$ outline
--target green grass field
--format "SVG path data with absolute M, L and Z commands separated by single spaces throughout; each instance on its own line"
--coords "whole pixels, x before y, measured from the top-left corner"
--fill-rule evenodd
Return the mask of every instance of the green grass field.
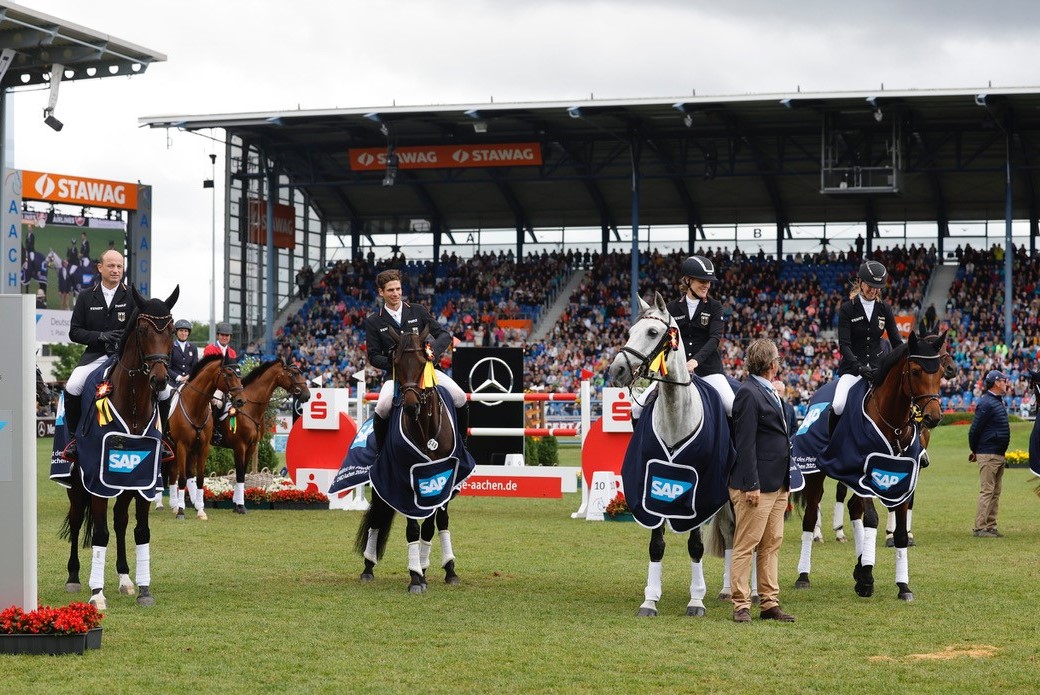
M 446 587 L 434 572 L 427 595 L 408 595 L 403 523 L 400 519 L 374 584 L 358 582 L 362 562 L 350 549 L 360 516 L 359 512 L 255 511 L 244 517 L 213 509 L 208 522 L 174 520 L 167 510 L 152 515 L 152 589 L 159 605 L 146 610 L 116 593 L 114 542 L 110 543 L 104 642 L 101 651 L 66 657 L 0 656 L 4 687 L 9 693 L 410 692 L 495 693 L 530 692 L 712 692 L 921 693 L 1037 691 L 1038 633 L 1033 592 L 1040 579 L 1035 547 L 1040 535 L 1040 505 L 1029 470 L 1011 469 L 1005 475 L 1000 517 L 1004 539 L 972 538 L 978 469 L 966 461 L 966 427 L 937 429 L 932 446 L 932 466 L 923 473 L 913 520 L 918 545 L 910 551 L 911 584 L 918 600 L 908 604 L 895 599 L 893 551 L 879 547 L 875 597 L 863 600 L 852 593 L 852 544 L 836 544 L 832 533 L 814 550 L 812 590 L 794 592 L 800 532 L 797 512 L 788 523 L 781 557 L 782 603 L 798 622 L 732 624 L 729 605 L 714 600 L 721 583 L 722 560 L 707 558 L 708 618 L 683 617 L 690 577 L 684 537 L 669 534 L 660 618 L 635 619 L 646 577 L 648 532 L 636 525 L 571 520 L 580 498 L 571 494 L 561 500 L 459 499 L 452 506 L 452 531 L 462 586 Z M 39 494 L 40 602 L 59 606 L 75 598 L 63 592 L 68 547 L 56 535 L 67 507 L 63 490 L 46 479 L 50 441 L 40 441 Z M 1014 425 L 1013 448 L 1026 448 L 1029 424 Z M 823 517 L 829 519 L 834 485 L 828 482 Z M 564 449 L 565 464 L 577 465 L 577 450 Z M 89 572 L 89 553 L 81 551 L 84 584 Z

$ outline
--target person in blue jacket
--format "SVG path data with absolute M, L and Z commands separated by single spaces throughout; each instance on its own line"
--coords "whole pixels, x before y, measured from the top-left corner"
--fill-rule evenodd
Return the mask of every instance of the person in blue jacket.
M 1005 455 L 1010 441 L 1010 431 L 1007 411 L 1003 398 L 1008 392 L 1011 383 L 1005 374 L 997 370 L 992 370 L 986 375 L 984 383 L 987 389 L 978 402 L 968 436 L 970 452 L 968 460 L 978 463 L 980 472 L 980 489 L 973 533 L 975 537 L 995 538 L 1002 536 L 997 527 L 997 514 L 1006 459 Z

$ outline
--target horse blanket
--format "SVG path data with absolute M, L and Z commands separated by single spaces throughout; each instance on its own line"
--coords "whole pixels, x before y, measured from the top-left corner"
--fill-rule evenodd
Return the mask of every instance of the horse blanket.
M 409 518 L 425 519 L 449 501 L 461 484 L 473 471 L 476 462 L 465 448 L 458 433 L 457 414 L 451 397 L 443 387 L 437 387 L 447 417 L 445 421 L 452 429 L 455 446 L 449 456 L 435 460 L 428 456 L 426 448 L 409 440 L 404 434 L 402 418 L 404 409 L 396 406 L 392 411 L 386 442 L 370 468 L 370 480 L 375 492 L 395 510 Z
M 1040 416 L 1034 420 L 1034 425 L 1031 433 L 1029 445 L 1029 466 L 1031 471 L 1036 475 L 1040 476 Z
M 805 415 L 800 426 L 792 438 L 792 461 L 803 475 L 818 473 L 817 457 L 826 445 L 829 437 L 828 428 L 829 408 L 834 396 L 837 384 L 837 379 L 822 386 L 811 398 Z M 818 422 L 822 422 L 821 426 L 816 426 Z
M 337 473 L 329 489 L 328 494 L 339 493 L 369 482 L 370 478 L 370 470 L 376 459 L 376 446 L 375 442 L 373 418 L 369 418 L 359 428 Z
M 838 420 L 833 435 L 828 435 L 829 407 L 836 382 L 824 386 L 812 400 L 808 414 L 795 438 L 795 456 L 807 458 L 823 473 L 846 484 L 851 491 L 862 497 L 876 497 L 889 507 L 895 507 L 910 498 L 916 488 L 923 450 L 918 431 L 907 450 L 899 452 L 885 439 L 876 423 L 865 414 L 865 400 L 869 387 L 866 381 L 860 381 L 850 389 L 844 414 Z
M 689 387 L 698 389 L 703 406 L 703 419 L 700 427 L 671 452 L 664 444 L 653 426 L 655 408 L 661 403 L 659 397 L 649 404 L 636 424 L 624 458 L 621 472 L 627 504 L 636 521 L 647 528 L 656 528 L 666 521 L 675 532 L 689 531 L 708 521 L 728 500 L 728 477 L 735 458 L 735 450 L 731 441 L 730 428 L 717 391 L 698 377 L 694 377 Z
M 65 423 L 63 402 L 60 407 L 52 453 L 50 478 L 64 487 L 72 487 L 73 466 L 59 456 L 69 439 L 68 426 L 72 424 L 77 437 L 78 465 L 84 488 L 94 496 L 112 498 L 127 490 L 137 490 L 143 498 L 151 500 L 161 488 L 160 465 L 160 432 L 157 426 L 158 414 L 154 406 L 145 433 L 141 435 L 132 434 L 121 413 L 109 402 L 111 420 L 104 425 L 99 424 L 95 393 L 99 384 L 107 378 L 116 359 L 112 358 L 88 376 L 81 399 L 84 401 L 80 423 Z

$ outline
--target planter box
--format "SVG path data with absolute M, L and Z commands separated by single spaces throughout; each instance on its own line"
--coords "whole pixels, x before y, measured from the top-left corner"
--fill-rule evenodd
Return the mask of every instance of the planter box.
M 274 510 L 328 510 L 329 508 L 328 503 L 280 502 L 270 502 L 270 508 Z
M 100 649 L 102 641 L 103 628 L 100 627 L 89 630 L 86 635 L 85 649 Z
M 0 654 L 35 654 L 46 655 L 83 654 L 86 647 L 86 633 L 78 634 L 6 634 L 0 635 Z
M 629 513 L 620 513 L 613 516 L 608 514 L 604 514 L 604 521 L 625 522 L 635 522 L 633 514 Z
M 206 508 L 213 509 L 233 509 L 235 505 L 231 500 L 222 500 L 220 501 L 206 501 L 205 504 Z M 264 510 L 272 508 L 269 502 L 254 502 L 247 500 L 245 506 L 247 510 Z

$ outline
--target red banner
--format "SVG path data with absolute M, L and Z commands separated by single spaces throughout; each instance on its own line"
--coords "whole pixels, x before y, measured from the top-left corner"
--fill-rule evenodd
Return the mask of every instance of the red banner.
M 536 166 L 542 164 L 541 144 L 533 142 L 481 145 L 412 146 L 395 148 L 399 169 L 463 168 L 517 166 Z M 354 171 L 384 171 L 387 165 L 387 150 L 383 148 L 351 148 L 349 152 L 350 168 Z
M 295 249 L 295 209 L 292 205 L 275 204 L 274 213 L 274 246 L 278 248 Z M 266 201 L 251 198 L 248 202 L 248 226 L 249 232 L 248 241 L 255 244 L 266 245 L 267 241 L 267 230 L 266 226 L 267 214 L 267 205 Z
M 898 330 L 902 338 L 906 340 L 914 326 L 914 316 L 910 314 L 901 314 L 894 317 L 895 318 Z
M 460 494 L 472 496 L 522 497 L 531 498 L 562 498 L 561 480 L 558 476 L 546 477 L 520 476 L 511 476 L 507 473 L 493 476 L 484 476 L 472 474 L 463 482 Z

